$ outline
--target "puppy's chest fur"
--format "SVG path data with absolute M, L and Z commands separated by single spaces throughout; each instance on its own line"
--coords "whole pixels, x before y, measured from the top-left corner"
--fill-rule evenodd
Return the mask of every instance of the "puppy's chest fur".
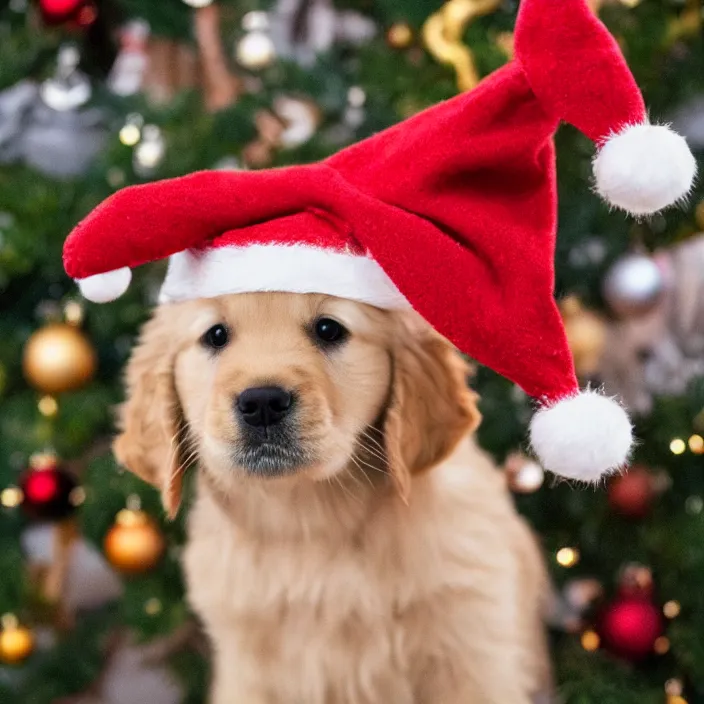
M 517 521 L 502 486 L 481 457 L 473 451 L 474 466 L 452 462 L 416 479 L 409 507 L 402 504 L 389 488 L 360 481 L 344 487 L 321 485 L 270 495 L 243 496 L 225 510 L 204 485 L 192 513 L 185 565 L 191 601 L 212 637 L 215 653 L 215 702 L 310 704 L 424 704 L 443 704 L 431 676 L 441 668 L 448 683 L 455 678 L 473 687 L 466 702 L 524 702 L 518 688 L 503 691 L 487 668 L 521 669 L 520 618 L 515 590 L 520 589 L 520 565 L 515 552 L 495 526 Z M 483 678 L 494 679 L 484 695 Z M 455 703 L 454 695 L 447 694 L 447 704 Z

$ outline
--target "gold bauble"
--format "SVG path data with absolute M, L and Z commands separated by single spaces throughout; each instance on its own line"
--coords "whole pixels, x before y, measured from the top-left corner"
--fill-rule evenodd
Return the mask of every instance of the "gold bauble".
M 606 343 L 607 329 L 605 321 L 598 315 L 584 308 L 578 299 L 570 296 L 559 304 L 570 349 L 573 355 L 576 370 L 579 376 L 590 376 L 598 371 L 604 349 Z
M 95 350 L 88 339 L 79 329 L 72 325 L 59 323 L 53 323 L 42 328 L 31 336 L 25 347 L 23 361 L 24 376 L 30 384 L 44 394 L 56 394 L 78 389 L 87 384 L 95 373 L 97 362 Z
M 15 617 L 5 619 L 9 622 L 0 632 L 0 661 L 6 664 L 16 664 L 25 660 L 32 652 L 34 648 L 34 637 L 31 630 L 18 624 Z
M 409 24 L 405 22 L 399 22 L 392 25 L 388 30 L 386 36 L 387 42 L 393 49 L 406 49 L 414 42 L 414 34 L 413 30 Z
M 155 567 L 163 555 L 165 548 L 165 541 L 161 531 L 153 519 L 141 510 L 125 509 L 117 515 L 115 523 L 108 532 L 104 541 L 104 551 L 110 563 L 119 571 L 129 574 L 138 574 L 146 572 Z

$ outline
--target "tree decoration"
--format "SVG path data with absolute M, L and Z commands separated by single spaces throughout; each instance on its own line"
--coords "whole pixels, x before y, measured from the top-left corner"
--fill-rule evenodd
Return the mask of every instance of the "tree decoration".
M 655 253 L 652 259 L 641 255 L 626 260 L 629 281 L 633 276 L 634 284 L 627 287 L 631 292 L 640 291 L 636 298 L 648 309 L 654 302 L 654 308 L 641 315 L 627 315 L 643 309 L 639 306 L 620 309 L 626 316 L 609 324 L 607 343 L 599 366 L 598 375 L 608 393 L 618 394 L 629 408 L 640 413 L 647 413 L 652 408 L 653 396 L 678 396 L 686 393 L 692 381 L 704 375 L 704 235 L 699 233 Z M 618 265 L 613 279 L 619 279 Z M 638 272 L 643 271 L 644 280 Z
M 504 465 L 505 470 L 509 487 L 514 493 L 528 494 L 533 493 L 539 489 L 543 484 L 545 476 L 544 470 L 538 463 L 521 453 L 514 453 L 508 457 Z
M 654 652 L 656 642 L 662 634 L 663 626 L 660 611 L 649 599 L 641 596 L 632 596 L 628 597 L 620 597 L 607 606 L 601 616 L 600 631 L 604 647 L 611 652 L 632 661 L 642 660 Z
M 657 494 L 656 479 L 648 469 L 639 465 L 633 465 L 626 473 L 613 477 L 608 483 L 608 501 L 614 512 L 624 517 L 635 519 L 645 518 L 650 512 Z
M 400 50 L 405 49 L 412 45 L 414 38 L 414 33 L 412 27 L 406 22 L 398 22 L 390 26 L 386 34 L 386 40 L 390 47 Z
M 95 5 L 89 0 L 39 0 L 39 6 L 42 18 L 45 23 L 49 25 L 58 25 L 66 23 L 72 23 L 82 26 L 86 26 L 90 24 L 94 21 L 96 13 Z
M 462 40 L 469 24 L 480 16 L 492 13 L 501 5 L 501 0 L 448 0 L 439 11 L 430 16 L 423 27 L 423 39 L 428 50 L 439 62 L 451 65 L 456 72 L 458 88 L 460 92 L 472 89 L 479 83 L 480 78 L 476 68 L 472 51 L 464 45 Z
M 372 39 L 376 34 L 378 29 L 374 20 L 350 8 L 338 8 L 332 0 L 276 0 L 271 5 L 268 16 L 269 32 L 278 57 L 296 62 L 299 66 L 308 67 L 313 66 L 320 55 L 326 53 L 334 46 L 357 47 Z
M 598 579 L 585 577 L 568 580 L 559 594 L 555 593 L 554 598 L 549 601 L 550 607 L 547 615 L 550 625 L 570 633 L 578 633 L 584 626 L 584 615 L 603 594 L 603 585 Z
M 27 659 L 34 649 L 34 637 L 32 631 L 26 627 L 22 626 L 16 616 L 12 614 L 5 614 L 0 620 L 1 629 L 0 632 L 0 662 L 7 664 L 18 664 Z
M 78 482 L 60 464 L 56 456 L 50 453 L 36 454 L 30 459 L 30 466 L 20 480 L 20 488 L 22 492 L 22 508 L 27 515 L 35 519 L 57 521 L 68 517 L 81 502 L 83 494 L 78 489 Z
M 139 142 L 135 147 L 133 154 L 133 168 L 136 174 L 141 178 L 150 178 L 154 176 L 163 162 L 166 156 L 166 143 L 161 130 L 157 125 L 148 124 L 143 127 L 141 131 L 141 138 Z
M 618 260 L 607 273 L 603 285 L 603 295 L 612 311 L 618 316 L 624 318 L 640 316 L 651 312 L 661 300 L 666 288 L 663 272 L 657 261 L 650 255 L 637 252 L 633 252 L 625 255 Z
M 655 603 L 652 573 L 648 568 L 640 565 L 629 565 L 623 571 L 616 597 L 604 607 L 598 619 L 598 630 L 603 646 L 610 652 L 632 662 L 640 661 L 655 653 L 663 654 L 669 647 L 669 641 L 663 640 L 664 622 L 661 610 Z
M 23 367 L 25 377 L 32 386 L 43 394 L 56 394 L 76 390 L 86 385 L 93 377 L 97 364 L 96 352 L 88 339 L 76 326 L 63 323 L 52 323 L 36 331 L 30 338 L 24 350 Z
M 236 59 L 244 67 L 251 70 L 261 70 L 271 65 L 276 57 L 276 50 L 269 32 L 269 21 L 266 12 L 248 12 L 242 20 L 242 26 L 246 33 L 238 42 L 236 48 Z
M 584 308 L 579 299 L 573 295 L 561 301 L 560 308 L 565 326 L 565 330 L 570 348 L 573 356 L 577 373 L 583 377 L 589 377 L 597 372 L 602 358 L 607 336 L 607 325 L 605 320 L 600 316 Z
M 165 549 L 165 542 L 163 534 L 153 518 L 138 507 L 138 500 L 133 499 L 128 502 L 128 507 L 119 512 L 113 525 L 109 530 L 104 539 L 104 551 L 110 563 L 117 569 L 126 574 L 138 574 L 146 572 L 154 568 L 162 557 Z

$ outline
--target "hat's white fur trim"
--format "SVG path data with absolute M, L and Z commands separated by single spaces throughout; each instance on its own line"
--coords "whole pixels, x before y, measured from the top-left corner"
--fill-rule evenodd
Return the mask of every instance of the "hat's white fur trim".
M 589 482 L 595 482 L 605 475 L 611 474 L 623 469 L 628 460 L 633 442 L 632 426 L 626 412 L 618 402 L 595 391 L 588 390 L 545 406 L 536 413 L 530 425 L 530 436 L 532 447 L 544 468 L 562 477 Z
M 161 303 L 181 301 L 236 293 L 261 292 L 319 293 L 358 301 L 382 308 L 391 309 L 408 307 L 409 303 L 378 264 L 369 257 L 303 245 L 282 245 L 259 245 L 222 247 L 201 252 L 190 250 L 175 254 L 170 258 L 168 271 L 159 298 Z
M 692 188 L 697 170 L 697 164 L 684 138 L 666 126 L 644 123 L 628 126 L 605 141 L 594 158 L 593 169 L 597 191 L 608 203 L 637 216 L 651 214 L 685 199 Z
M 96 303 L 106 303 L 114 300 L 118 298 L 128 289 L 131 279 L 131 270 L 127 267 L 123 267 L 112 271 L 76 280 L 82 294 L 86 299 Z

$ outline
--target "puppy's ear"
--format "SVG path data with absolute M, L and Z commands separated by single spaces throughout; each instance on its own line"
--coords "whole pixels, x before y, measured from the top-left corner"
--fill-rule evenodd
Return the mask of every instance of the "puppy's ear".
M 477 428 L 482 418 L 477 406 L 477 395 L 468 387 L 469 367 L 448 342 L 424 324 L 407 336 L 402 336 L 393 354 L 393 372 L 391 396 L 385 419 L 384 432 L 389 470 L 404 501 L 408 500 L 412 474 L 422 471 L 440 463 L 451 453 L 462 438 Z
M 120 433 L 114 442 L 113 449 L 119 463 L 161 491 L 163 504 L 169 517 L 174 518 L 178 510 L 181 495 L 183 466 L 184 423 L 178 397 L 175 389 L 173 339 L 169 333 L 170 329 L 158 314 L 144 326 L 139 342 L 127 366 L 126 381 L 127 401 L 119 408 L 118 423 Z

